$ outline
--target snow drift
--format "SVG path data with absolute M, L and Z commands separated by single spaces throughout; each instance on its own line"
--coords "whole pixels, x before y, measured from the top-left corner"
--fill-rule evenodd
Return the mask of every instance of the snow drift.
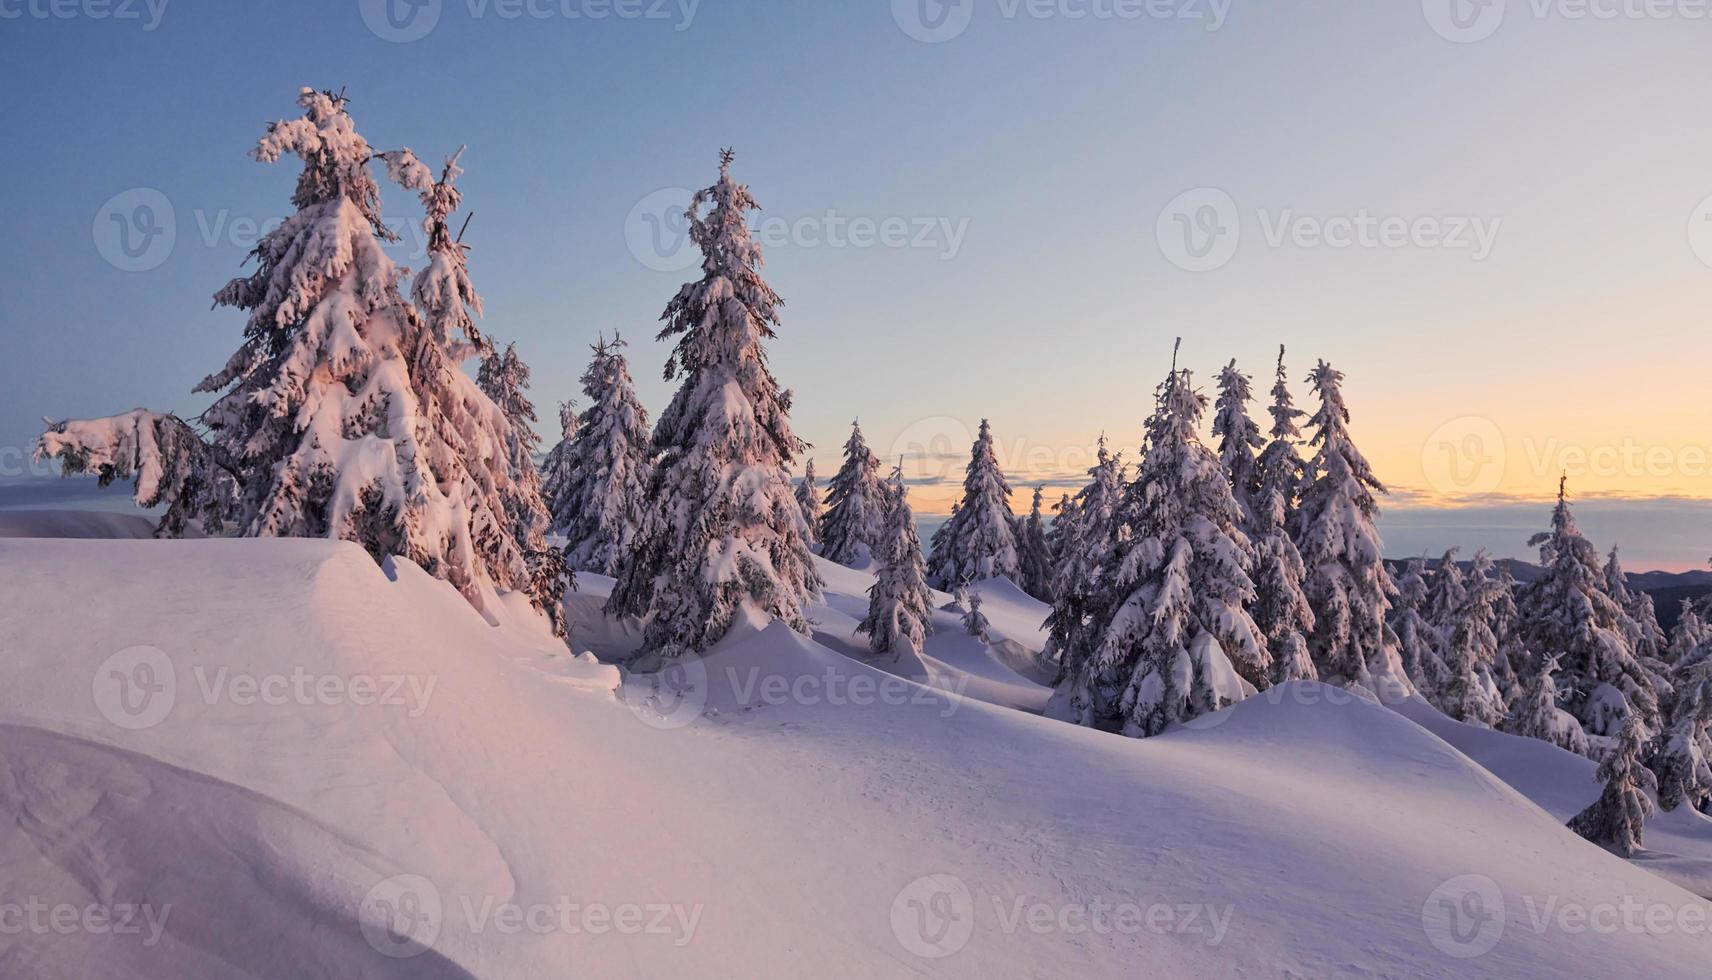
M 1407 716 L 1312 684 L 1288 685 L 1161 737 L 1137 742 L 1067 725 L 972 696 L 981 666 L 985 693 L 1026 692 L 1032 684 L 942 622 L 921 668 L 941 678 L 972 677 L 965 693 L 888 673 L 844 653 L 861 573 L 828 574 L 829 605 L 809 610 L 825 643 L 749 619 L 674 685 L 571 656 L 530 616 L 492 628 L 448 587 L 405 562 L 383 571 L 355 545 L 301 540 L 116 541 L 0 540 L 0 977 L 232 977 L 870 976 L 909 973 L 950 976 L 1704 976 L 1709 950 L 1702 899 L 1574 837 L 1548 812 Z M 1634 906 L 1668 912 L 1648 929 L 1578 927 L 1561 913 Z M 574 596 L 572 635 L 625 636 Z M 988 607 L 1000 627 L 1021 617 L 995 589 Z M 120 932 L 91 907 L 136 926 Z

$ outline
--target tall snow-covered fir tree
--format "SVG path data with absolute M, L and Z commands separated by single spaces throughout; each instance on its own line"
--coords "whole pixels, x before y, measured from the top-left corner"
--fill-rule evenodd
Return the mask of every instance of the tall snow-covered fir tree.
M 1085 654 L 1077 649 L 1048 705 L 1048 715 L 1091 727 L 1120 728 L 1127 736 L 1144 737 L 1241 700 L 1267 684 L 1272 662 L 1261 631 L 1246 612 L 1255 595 L 1250 575 L 1255 554 L 1238 527 L 1242 515 L 1220 461 L 1196 434 L 1207 400 L 1193 389 L 1189 372 L 1174 368 L 1158 392 L 1156 411 L 1146 425 L 1147 440 L 1135 482 L 1128 487 L 1122 500 L 1123 520 L 1132 533 L 1119 542 L 1103 593 L 1093 604 L 1094 642 Z
M 550 532 L 562 534 L 569 516 L 558 503 L 565 492 L 579 424 L 579 416 L 574 399 L 560 402 L 558 414 L 561 426 L 561 439 L 546 453 L 541 466 L 541 494 L 551 516 Z
M 1541 656 L 1561 656 L 1563 668 L 1560 684 L 1567 708 L 1589 734 L 1607 739 L 1618 737 L 1627 718 L 1634 715 L 1644 732 L 1656 732 L 1660 723 L 1658 702 L 1647 672 L 1635 656 L 1623 609 L 1607 592 L 1604 572 L 1595 547 L 1582 535 L 1572 516 L 1564 479 L 1553 511 L 1551 531 L 1535 535 L 1530 543 L 1540 546 L 1542 577 L 1524 587 L 1518 599 L 1520 629 L 1529 648 Z
M 1623 571 L 1623 562 L 1618 555 L 1618 549 L 1614 544 L 1606 560 L 1606 594 L 1612 597 L 1628 619 L 1624 627 L 1638 660 L 1644 665 L 1649 661 L 1658 661 L 1661 666 L 1669 640 L 1659 622 L 1659 614 L 1652 604 L 1652 596 L 1628 587 L 1628 572 Z
M 1477 551 L 1468 574 L 1469 591 L 1485 590 L 1490 600 L 1489 626 L 1497 642 L 1497 654 L 1491 665 L 1490 672 L 1506 708 L 1519 696 L 1518 669 L 1530 661 L 1531 657 L 1517 637 L 1516 627 L 1518 616 L 1515 599 L 1513 578 L 1492 560 L 1489 553 L 1483 549 Z
M 960 583 L 1003 577 L 1019 582 L 1020 564 L 1014 529 L 1016 522 L 1009 503 L 1011 489 L 998 464 L 988 421 L 983 418 L 966 471 L 963 496 L 957 509 L 935 538 L 935 546 L 928 562 L 929 580 L 941 589 L 953 588 Z
M 819 528 L 822 516 L 822 503 L 818 486 L 814 462 L 812 458 L 807 461 L 803 478 L 798 482 L 794 494 L 802 513 L 809 535 L 809 540 L 816 544 L 819 540 Z
M 541 477 L 534 458 L 540 441 L 532 426 L 539 418 L 527 394 L 532 372 L 517 353 L 513 342 L 502 350 L 488 349 L 478 368 L 477 384 L 501 410 L 510 423 L 506 444 L 514 488 L 506 497 L 506 509 L 514 524 L 516 536 L 530 551 L 544 550 L 546 533 L 552 520 L 543 498 Z
M 1052 602 L 1053 558 L 1048 530 L 1042 514 L 1043 488 L 1036 486 L 1033 495 L 1030 513 L 1018 519 L 1016 536 L 1018 545 L 1020 585 L 1026 593 L 1045 602 Z
M 1613 746 L 1604 754 L 1596 777 L 1606 785 L 1599 799 L 1568 821 L 1569 828 L 1587 840 L 1605 846 L 1621 856 L 1631 857 L 1642 850 L 1644 821 L 1654 813 L 1654 806 L 1646 791 L 1655 787 L 1656 781 L 1641 760 L 1648 737 L 1639 715 L 1630 714 L 1622 721 Z
M 1498 638 L 1491 628 L 1500 584 L 1489 576 L 1464 578 L 1463 601 L 1453 612 L 1443 632 L 1445 676 L 1435 693 L 1438 706 L 1451 718 L 1485 727 L 1496 727 L 1505 716 L 1504 700 L 1494 676 L 1494 665 L 1500 653 Z M 1483 551 L 1475 561 L 1483 563 Z
M 1243 530 L 1250 533 L 1255 526 L 1257 509 L 1263 492 L 1258 454 L 1268 445 L 1248 412 L 1248 404 L 1253 400 L 1250 377 L 1238 370 L 1234 358 L 1220 373 L 1212 429 L 1221 463 L 1232 485 L 1234 495 L 1243 513 Z
M 1042 657 L 1061 666 L 1058 682 L 1063 682 L 1066 668 L 1088 652 L 1094 639 L 1087 628 L 1093 604 L 1105 588 L 1099 576 L 1110 562 L 1120 537 L 1120 507 L 1125 481 L 1125 469 L 1121 454 L 1110 453 L 1104 435 L 1099 438 L 1095 465 L 1089 469 L 1089 481 L 1061 512 L 1054 526 L 1056 563 L 1053 574 L 1055 589 L 1052 611 L 1045 624 L 1049 637 Z
M 885 533 L 888 504 L 887 492 L 880 476 L 881 463 L 866 444 L 858 422 L 853 422 L 851 435 L 845 444 L 845 461 L 830 483 L 818 536 L 821 546 L 821 556 L 829 561 L 848 566 L 860 566 L 878 557 L 878 547 Z
M 1251 465 L 1246 459 L 1259 437 L 1226 435 L 1220 454 L 1234 488 L 1248 488 L 1247 530 L 1257 555 L 1254 576 L 1256 596 L 1250 612 L 1264 633 L 1273 661 L 1273 681 L 1277 683 L 1318 678 L 1307 640 L 1315 625 L 1314 614 L 1302 587 L 1308 571 L 1288 528 L 1305 467 L 1296 448 L 1300 433 L 1295 420 L 1304 414 L 1294 407 L 1285 377 L 1282 346 L 1272 395 L 1270 440 Z M 1245 433 L 1253 427 L 1246 414 L 1248 379 L 1234 371 L 1234 363 L 1221 377 L 1221 400 L 1231 403 L 1230 417 L 1223 427 L 1226 433 Z
M 429 245 L 428 262 L 412 284 L 412 297 L 422 326 L 407 356 L 423 414 L 435 439 L 429 443 L 429 467 L 444 487 L 450 480 L 463 483 L 462 497 L 475 503 L 471 510 L 472 535 L 479 551 L 489 553 L 514 571 L 521 562 L 523 587 L 553 624 L 555 633 L 562 633 L 562 598 L 570 577 L 544 540 L 546 511 L 541 499 L 539 478 L 515 417 L 463 372 L 461 366 L 469 357 L 491 353 L 491 344 L 474 322 L 483 309 L 468 272 L 466 248 L 451 235 L 450 220 L 463 201 L 456 184 L 462 150 L 447 159 L 437 180 L 408 149 L 381 154 L 392 180 L 418 193 L 425 209 L 424 227 Z M 509 534 L 492 526 L 502 516 Z M 518 557 L 506 553 L 514 545 Z M 523 435 L 534 438 L 525 424 Z
M 1708 639 L 1709 634 L 1693 599 L 1682 599 L 1678 620 L 1671 631 L 1668 649 L 1668 660 L 1673 665 L 1680 665 L 1699 647 Z
M 1422 612 L 1426 619 L 1441 636 L 1448 638 L 1468 597 L 1468 585 L 1463 572 L 1456 559 L 1460 549 L 1454 547 L 1447 550 L 1433 568 L 1427 579 L 1427 592 Z
M 214 301 L 248 312 L 244 343 L 221 370 L 201 381 L 196 390 L 218 394 L 200 420 L 209 432 L 205 459 L 227 474 L 238 494 L 228 511 L 231 527 L 242 535 L 344 538 L 359 543 L 377 559 L 399 554 L 448 581 L 480 609 L 484 582 L 502 588 L 528 588 L 532 581 L 520 545 L 495 502 L 510 484 L 503 466 L 494 472 L 482 446 L 492 433 L 468 431 L 430 405 L 450 382 L 433 367 L 459 357 L 403 298 L 398 285 L 402 274 L 382 250 L 391 236 L 380 215 L 379 188 L 369 168 L 374 155 L 351 121 L 343 96 L 304 89 L 299 97 L 302 117 L 270 124 L 253 155 L 269 164 L 290 153 L 304 162 L 293 199 L 296 212 L 261 238 L 251 252 L 258 269 L 220 289 Z M 172 468 L 181 458 L 132 466 L 133 471 L 174 475 L 166 489 L 201 496 L 214 477 L 186 482 Z M 80 424 L 66 423 L 48 451 L 77 454 Z M 151 420 L 149 452 L 171 449 L 180 432 L 163 444 Z M 467 283 L 434 279 L 468 304 Z M 435 185 L 426 168 L 414 162 L 414 187 Z M 452 197 L 450 171 L 435 198 Z M 118 427 L 106 426 L 89 434 L 102 441 Z M 470 413 L 478 430 L 485 411 L 479 404 Z M 451 261 L 451 250 L 441 248 L 440 261 Z
M 1343 374 L 1321 360 L 1308 379 L 1321 404 L 1308 423 L 1315 430 L 1309 444 L 1315 448 L 1295 514 L 1296 540 L 1308 573 L 1302 585 L 1316 620 L 1308 642 L 1320 676 L 1328 681 L 1369 691 L 1388 703 L 1413 693 L 1385 622 L 1391 588 L 1383 562 L 1382 542 L 1373 522 L 1379 510 L 1374 494 L 1387 492 L 1353 442 L 1348 427 L 1350 417 L 1342 392 Z
M 867 615 L 855 631 L 870 635 L 870 651 L 877 653 L 920 653 L 931 631 L 931 598 L 925 578 L 924 561 L 913 514 L 907 500 L 907 490 L 900 470 L 895 470 L 888 485 L 894 502 L 887 516 L 887 524 L 877 554 L 880 564 L 868 593 L 870 601 Z
M 1501 727 L 1503 731 L 1520 736 L 1543 740 L 1576 754 L 1590 755 L 1590 745 L 1578 719 L 1558 706 L 1559 692 L 1555 678 L 1561 662 L 1556 655 L 1541 658 L 1523 672 L 1521 692 Z
M 1284 360 L 1285 348 L 1280 345 L 1275 381 L 1270 393 L 1273 400 L 1267 411 L 1273 420 L 1269 432 L 1270 439 L 1257 461 L 1263 497 L 1274 497 L 1266 506 L 1272 509 L 1282 508 L 1284 527 L 1291 527 L 1306 474 L 1306 464 L 1300 454 L 1301 433 L 1298 421 L 1307 414 L 1296 408 L 1288 383 Z
M 626 343 L 617 336 L 609 343 L 602 337 L 592 348 L 593 356 L 580 381 L 589 406 L 580 417 L 564 466 L 564 476 L 552 501 L 554 521 L 565 537 L 564 555 L 570 568 L 614 576 L 626 554 L 634 549 L 647 516 L 647 494 L 652 471 L 647 412 L 636 396 L 623 349 Z
M 1389 624 L 1398 641 L 1399 656 L 1406 674 L 1422 696 L 1437 705 L 1432 693 L 1441 690 L 1446 678 L 1442 635 L 1425 617 L 1429 587 L 1425 558 L 1415 558 L 1408 562 L 1396 581 L 1396 595 L 1388 615 Z
M 1671 811 L 1684 804 L 1704 810 L 1712 798 L 1712 662 L 1702 662 L 1677 675 L 1671 710 L 1651 764 L 1658 778 L 1658 799 L 1662 810 Z
M 648 496 L 655 508 L 639 545 L 622 564 L 607 609 L 615 613 L 646 617 L 645 644 L 657 656 L 672 658 L 703 650 L 725 635 L 741 607 L 774 617 L 800 633 L 809 630 L 802 606 L 820 596 L 821 583 L 810 552 L 802 512 L 793 496 L 788 467 L 805 446 L 789 425 L 790 393 L 780 387 L 768 368 L 764 341 L 774 338 L 779 298 L 759 274 L 763 257 L 744 220 L 758 205 L 746 187 L 730 178 L 731 151 L 722 151 L 719 181 L 694 195 L 688 213 L 691 239 L 703 253 L 702 279 L 684 285 L 665 310 L 659 339 L 678 338 L 664 375 L 683 381 L 656 426 L 653 445 L 659 456 Z

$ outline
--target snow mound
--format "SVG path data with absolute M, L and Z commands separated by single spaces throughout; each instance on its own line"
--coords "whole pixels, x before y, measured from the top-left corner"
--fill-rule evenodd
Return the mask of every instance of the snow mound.
M 1596 775 L 1597 763 L 1539 740 L 1520 737 L 1454 721 L 1416 697 L 1396 707 L 1401 713 L 1440 737 L 1564 823 L 1598 798 L 1603 788 Z M 1658 812 L 1645 826 L 1646 850 L 1633 859 L 1638 865 L 1701 896 L 1712 899 L 1712 820 L 1686 806 L 1670 813 Z
M 369 976 L 548 978 L 587 976 L 1303 976 L 1705 976 L 1705 932 L 1573 929 L 1540 909 L 1705 908 L 1692 894 L 1575 838 L 1551 815 L 1407 717 L 1316 684 L 1292 685 L 1153 740 L 1125 740 L 917 684 L 751 616 L 705 657 L 616 681 L 611 667 L 564 653 L 543 630 L 505 617 L 492 628 L 448 586 L 399 561 L 389 575 L 353 546 L 316 541 L 113 542 L 9 540 L 0 553 L 0 908 L 140 904 L 155 910 L 159 936 L 0 931 L 0 976 L 65 977 Z

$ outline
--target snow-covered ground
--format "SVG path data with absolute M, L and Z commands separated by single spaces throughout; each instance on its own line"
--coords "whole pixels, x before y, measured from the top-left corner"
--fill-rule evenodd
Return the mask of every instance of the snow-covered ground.
M 867 576 L 822 564 L 830 589 L 811 638 L 747 621 L 705 657 L 648 677 L 568 654 L 532 619 L 509 614 L 493 629 L 448 587 L 403 561 L 382 570 L 353 545 L 299 540 L 113 541 L 8 539 L 0 553 L 0 977 L 495 977 L 635 976 L 1704 977 L 1712 960 L 1707 903 L 1674 882 L 1706 883 L 1712 823 L 1679 813 L 1648 829 L 1655 853 L 1631 864 L 1579 840 L 1561 821 L 1598 792 L 1589 764 L 1545 745 L 1464 728 L 1415 705 L 1396 712 L 1311 684 L 1289 685 L 1156 739 L 1127 740 L 1039 718 L 1046 678 L 1032 658 L 1044 609 L 1000 584 L 983 589 L 995 644 L 979 645 L 945 611 L 920 662 L 867 662 L 854 634 Z M 621 659 L 636 637 L 597 612 L 608 581 L 589 575 L 569 604 L 577 647 Z

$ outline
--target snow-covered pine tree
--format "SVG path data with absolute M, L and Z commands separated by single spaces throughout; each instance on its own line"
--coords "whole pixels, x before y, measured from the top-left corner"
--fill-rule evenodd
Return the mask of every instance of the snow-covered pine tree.
M 958 587 L 955 596 L 956 603 L 963 610 L 962 625 L 965 632 L 984 643 L 989 642 L 989 631 L 990 623 L 985 615 L 980 611 L 983 600 L 979 592 L 970 585 L 966 584 Z
M 1712 662 L 1702 662 L 1677 676 L 1673 703 L 1668 721 L 1651 764 L 1658 778 L 1658 797 L 1661 808 L 1669 812 L 1686 803 L 1691 807 L 1705 809 L 1712 796 Z
M 1247 404 L 1252 401 L 1251 378 L 1237 369 L 1234 358 L 1221 372 L 1218 379 L 1218 393 L 1211 432 L 1218 441 L 1217 451 L 1243 515 L 1242 529 L 1251 534 L 1257 522 L 1256 515 L 1263 491 L 1258 455 L 1267 445 L 1257 425 L 1248 414 Z
M 489 565 L 505 567 L 512 586 L 524 589 L 552 623 L 555 633 L 562 634 L 562 599 L 567 584 L 575 585 L 544 538 L 546 510 L 541 500 L 539 476 L 526 450 L 520 448 L 516 419 L 466 375 L 460 365 L 470 357 L 491 352 L 490 343 L 474 322 L 483 307 L 468 272 L 466 248 L 452 236 L 449 221 L 463 200 L 456 186 L 462 149 L 447 159 L 437 180 L 408 148 L 381 154 L 391 180 L 419 193 L 425 212 L 423 225 L 428 237 L 428 261 L 411 286 L 419 323 L 405 351 L 423 417 L 433 437 L 425 446 L 429 468 L 448 497 L 466 501 L 473 544 Z
M 1605 753 L 1596 776 L 1606 785 L 1600 798 L 1569 821 L 1568 827 L 1587 840 L 1605 846 L 1623 857 L 1631 857 L 1643 849 L 1644 821 L 1654 813 L 1654 806 L 1646 791 L 1655 788 L 1656 782 L 1652 774 L 1642 763 L 1642 754 L 1649 736 L 1639 716 L 1631 713 L 1622 722 L 1613 747 Z
M 1247 611 L 1255 592 L 1249 573 L 1255 560 L 1252 548 L 1237 526 L 1242 514 L 1218 458 L 1196 435 L 1207 400 L 1193 389 L 1190 373 L 1174 368 L 1159 389 L 1136 482 L 1127 489 L 1122 502 L 1123 520 L 1133 533 L 1119 542 L 1107 579 L 1111 584 L 1094 603 L 1093 620 L 1097 643 L 1089 654 L 1076 659 L 1050 699 L 1048 715 L 1092 727 L 1120 727 L 1126 736 L 1145 737 L 1243 699 L 1267 684 L 1272 662 L 1261 633 Z
M 620 336 L 608 343 L 603 336 L 592 348 L 593 356 L 580 381 L 590 405 L 577 422 L 577 436 L 564 463 L 564 478 L 552 502 L 555 523 L 562 527 L 566 541 L 564 552 L 569 568 L 614 576 L 624 557 L 635 547 L 647 514 L 647 494 L 652 471 L 647 413 L 635 393 Z
M 1559 693 L 1554 677 L 1560 666 L 1559 656 L 1554 655 L 1540 659 L 1524 672 L 1521 692 L 1501 728 L 1514 735 L 1543 740 L 1576 754 L 1590 755 L 1590 748 L 1586 735 L 1576 717 L 1559 707 Z
M 1042 657 L 1061 666 L 1057 682 L 1061 683 L 1090 651 L 1094 641 L 1087 628 L 1093 601 L 1105 590 L 1100 580 L 1101 570 L 1109 563 L 1120 537 L 1119 509 L 1125 482 L 1125 469 L 1121 454 L 1110 453 L 1103 433 L 1098 442 L 1095 465 L 1088 471 L 1090 480 L 1060 513 L 1054 526 L 1056 562 L 1053 573 L 1055 588 L 1053 608 L 1045 624 L 1049 637 Z
M 814 566 L 801 511 L 791 491 L 788 466 L 806 446 L 792 431 L 789 418 L 791 398 L 769 371 L 763 342 L 774 337 L 779 298 L 760 275 L 762 255 L 745 222 L 746 212 L 759 208 L 747 188 L 730 178 L 731 151 L 725 150 L 717 183 L 693 196 L 688 214 L 691 238 L 704 254 L 702 279 L 685 284 L 664 310 L 659 338 L 678 337 L 664 376 L 684 380 L 657 424 L 653 445 L 659 456 L 648 498 L 657 509 L 645 526 L 643 540 L 622 565 L 607 609 L 615 613 L 647 617 L 645 643 L 658 657 L 673 658 L 704 649 L 724 636 L 741 606 L 772 616 L 800 633 L 809 630 L 802 606 L 820 596 L 821 582 Z
M 845 460 L 829 485 L 825 510 L 819 530 L 822 557 L 829 561 L 852 567 L 861 566 L 878 557 L 878 546 L 885 534 L 888 499 L 880 474 L 880 461 L 868 448 L 858 422 L 852 422 L 852 433 L 845 446 Z
M 1439 703 L 1437 695 L 1445 683 L 1447 671 L 1445 663 L 1442 636 L 1425 617 L 1428 592 L 1426 560 L 1422 557 L 1410 560 L 1396 580 L 1397 593 L 1389 613 L 1389 624 L 1398 641 L 1399 655 L 1406 673 L 1421 695 L 1437 707 Z
M 1387 703 L 1406 698 L 1412 691 L 1385 622 L 1391 588 L 1382 558 L 1382 543 L 1373 522 L 1379 511 L 1374 494 L 1387 492 L 1351 439 L 1348 427 L 1350 417 L 1341 389 L 1344 375 L 1322 360 L 1308 377 L 1321 405 L 1308 422 L 1315 430 L 1309 444 L 1315 447 L 1295 515 L 1296 539 L 1308 573 L 1302 585 L 1316 619 L 1308 642 L 1320 676 L 1330 682 L 1371 692 Z
M 433 575 L 444 577 L 480 609 L 482 583 L 526 589 L 529 575 L 502 513 L 489 512 L 487 486 L 465 461 L 470 439 L 448 444 L 448 427 L 436 425 L 420 400 L 440 379 L 415 379 L 412 365 L 440 345 L 399 293 L 400 271 L 385 254 L 381 243 L 392 238 L 379 213 L 379 189 L 369 169 L 373 151 L 351 123 L 343 96 L 303 89 L 298 100 L 303 117 L 272 123 L 253 154 L 269 164 L 290 153 L 304 161 L 293 199 L 297 212 L 262 237 L 252 251 L 258 270 L 223 287 L 214 300 L 249 312 L 244 342 L 222 370 L 203 380 L 196 390 L 221 393 L 200 420 L 210 433 L 205 456 L 229 475 L 238 495 L 229 510 L 231 526 L 245 536 L 331 537 L 359 542 L 374 558 L 403 554 Z M 223 478 L 204 470 L 200 479 L 184 479 L 186 431 L 164 433 L 153 415 L 132 425 L 130 471 L 145 475 L 138 488 L 160 490 L 171 516 L 204 511 L 204 489 Z M 123 424 L 64 423 L 44 450 L 59 456 L 85 454 L 96 467 L 118 464 L 112 452 L 125 446 Z M 418 162 L 419 185 L 434 183 Z
M 1629 588 L 1627 574 L 1622 567 L 1618 547 L 1613 546 L 1608 556 L 1605 568 L 1606 590 L 1623 610 L 1629 621 L 1627 628 L 1636 657 L 1644 664 L 1662 668 L 1669 641 L 1658 621 L 1655 604 L 1649 594 Z
M 1305 414 L 1295 407 L 1288 387 L 1281 344 L 1272 395 L 1270 440 L 1254 463 L 1258 487 L 1249 511 L 1252 521 L 1250 536 L 1256 552 L 1256 599 L 1250 611 L 1265 634 L 1274 663 L 1273 682 L 1316 679 L 1318 675 L 1307 641 L 1315 626 L 1314 614 L 1302 587 L 1308 571 L 1289 529 L 1305 469 L 1297 447 L 1301 435 L 1296 420 Z M 1227 469 L 1234 473 L 1237 467 L 1227 459 Z
M 1552 530 L 1535 535 L 1530 543 L 1540 547 L 1543 576 L 1525 587 L 1518 598 L 1521 631 L 1528 647 L 1543 656 L 1562 656 L 1564 705 L 1591 736 L 1617 738 L 1627 717 L 1636 716 L 1645 732 L 1657 731 L 1659 723 L 1658 701 L 1646 670 L 1635 657 L 1622 608 L 1605 590 L 1605 578 L 1597 552 L 1575 524 L 1567 499 L 1567 480 L 1563 480 L 1552 516 Z
M 1481 576 L 1464 579 L 1464 601 L 1453 613 L 1447 629 L 1443 631 L 1446 674 L 1438 690 L 1438 706 L 1451 718 L 1485 727 L 1495 727 L 1505 716 L 1503 697 L 1493 676 L 1493 665 L 1499 655 L 1499 642 L 1491 627 L 1499 585 L 1493 578 Z M 1491 564 L 1482 551 L 1476 558 L 1477 564 Z M 1447 554 L 1447 564 L 1454 568 L 1454 563 Z
M 551 517 L 550 533 L 562 534 L 571 515 L 558 504 L 566 492 L 579 424 L 579 417 L 574 400 L 565 400 L 559 404 L 559 418 L 561 425 L 561 438 L 544 457 L 541 467 L 541 494 Z
M 1265 505 L 1272 510 L 1282 509 L 1284 527 L 1289 528 L 1292 524 L 1306 473 L 1306 465 L 1299 453 L 1301 435 L 1298 420 L 1307 414 L 1296 408 L 1288 384 L 1284 361 L 1285 347 L 1280 345 L 1275 384 L 1271 390 L 1272 404 L 1267 410 L 1273 420 L 1269 433 L 1270 439 L 1257 461 L 1262 496 L 1275 498 Z
M 1668 653 L 1669 662 L 1674 666 L 1684 663 L 1694 651 L 1706 641 L 1709 635 L 1704 622 L 1701 618 L 1694 600 L 1685 598 L 1681 602 L 1679 617 L 1671 632 Z
M 822 503 L 817 482 L 814 461 L 812 458 L 807 461 L 804 476 L 795 488 L 795 497 L 802 512 L 811 543 L 819 543 L 819 529 L 822 513 Z
M 514 487 L 505 496 L 506 509 L 513 522 L 517 539 L 530 551 L 544 550 L 546 533 L 552 521 L 543 498 L 541 477 L 534 458 L 540 441 L 532 426 L 539 418 L 527 394 L 531 373 L 529 367 L 517 354 L 514 343 L 508 343 L 503 350 L 489 349 L 482 358 L 477 375 L 477 384 L 501 410 L 510 423 L 506 436 L 506 449 Z
M 1009 502 L 1011 490 L 998 464 L 988 420 L 983 419 L 966 470 L 963 496 L 951 518 L 935 537 L 935 546 L 928 562 L 929 581 L 941 588 L 950 588 L 961 582 L 1007 577 L 1016 583 L 1020 577 L 1018 550 L 1014 532 L 1015 520 Z
M 1458 548 L 1453 547 L 1445 552 L 1433 568 L 1427 579 L 1428 586 L 1422 614 L 1446 642 L 1459 619 L 1461 611 L 1468 599 L 1468 583 L 1457 561 Z
M 1517 664 L 1524 664 L 1530 659 L 1525 649 L 1515 638 L 1517 615 L 1514 593 L 1514 582 L 1509 573 L 1494 562 L 1483 548 L 1476 553 L 1468 574 L 1469 590 L 1487 589 L 1491 598 L 1490 628 L 1498 644 L 1498 652 L 1489 669 L 1506 709 L 1521 694 L 1517 678 Z
M 914 517 L 907 500 L 907 491 L 900 470 L 894 470 L 889 487 L 895 502 L 887 517 L 887 524 L 878 555 L 881 563 L 869 592 L 870 603 L 867 616 L 855 631 L 869 634 L 871 651 L 875 653 L 920 653 L 931 631 L 931 596 L 925 580 L 924 563 Z
M 1030 514 L 1017 520 L 1017 539 L 1019 554 L 1019 572 L 1022 580 L 1018 583 L 1027 594 L 1046 602 L 1052 602 L 1053 560 L 1047 527 L 1042 514 L 1043 489 L 1037 486 L 1033 494 Z

